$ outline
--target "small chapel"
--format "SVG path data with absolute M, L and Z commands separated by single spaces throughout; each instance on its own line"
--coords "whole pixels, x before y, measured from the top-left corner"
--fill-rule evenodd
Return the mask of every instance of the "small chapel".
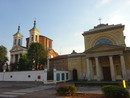
M 23 46 L 22 43 L 23 36 L 20 32 L 20 26 L 18 26 L 18 30 L 13 36 L 13 45 L 11 50 L 10 51 L 10 64 L 17 64 L 20 58 L 23 54 L 27 54 L 27 51 L 31 43 L 37 42 L 42 44 L 47 52 L 48 58 L 48 59 L 51 58 L 58 56 L 58 53 L 54 51 L 53 46 L 52 48 L 53 40 L 45 36 L 41 35 L 40 36 L 40 32 L 36 27 L 36 21 L 35 19 L 33 28 L 29 30 L 30 34 L 31 35 L 27 38 L 26 39 L 26 46 Z
M 84 79 L 90 81 L 94 81 L 92 80 L 99 81 L 112 81 L 123 80 L 123 79 L 127 81 L 130 79 L 130 47 L 126 47 L 125 41 L 125 37 L 123 33 L 125 26 L 126 25 L 119 24 L 115 25 L 103 24 L 100 23 L 100 24 L 89 30 L 84 32 L 82 34 L 84 38 L 85 51 L 81 53 L 77 53 L 74 51 L 70 54 L 68 56 L 68 70 L 72 70 L 72 74 L 73 80 L 82 80 Z

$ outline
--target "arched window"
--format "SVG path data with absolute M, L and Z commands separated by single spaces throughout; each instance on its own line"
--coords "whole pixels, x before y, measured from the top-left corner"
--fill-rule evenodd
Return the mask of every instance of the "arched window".
M 110 40 L 103 38 L 104 39 L 100 39 L 96 42 L 95 47 L 96 45 L 105 44 L 112 45 L 112 42 Z
M 19 38 L 18 43 L 19 46 L 21 42 L 20 43 L 21 40 Z
M 31 40 L 33 41 L 33 34 Z
M 16 45 L 16 39 L 14 39 L 14 45 Z

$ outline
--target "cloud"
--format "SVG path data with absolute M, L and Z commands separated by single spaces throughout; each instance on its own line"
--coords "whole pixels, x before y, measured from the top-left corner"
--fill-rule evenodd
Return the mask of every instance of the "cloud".
M 123 16 L 120 14 L 115 14 L 110 17 L 109 18 L 107 21 L 107 23 L 112 24 L 120 24 L 123 20 Z
M 111 0 L 101 0 L 96 6 L 97 8 L 109 3 Z
M 110 0 L 101 0 L 101 3 L 99 3 L 103 5 L 106 4 L 110 2 Z
M 126 13 L 127 10 L 125 10 L 129 7 L 127 6 L 125 7 L 121 10 L 119 10 L 110 15 L 108 16 L 110 16 L 108 20 L 106 22 L 109 24 L 120 24 L 120 23 L 124 25 L 125 25 L 124 34 L 126 36 L 125 43 L 126 41 L 126 46 L 129 46 L 130 48 L 130 42 L 129 44 L 130 40 L 130 36 L 129 31 L 130 33 L 130 27 L 129 29 L 130 26 L 129 19 Z
M 128 4 L 130 4 L 130 0 L 128 0 Z
M 72 46 L 63 46 L 59 48 L 57 46 L 55 49 L 56 52 L 59 52 L 57 53 L 61 55 L 66 54 L 71 54 L 74 49 L 77 53 L 78 53 L 84 52 L 84 47 L 79 45 L 74 45 Z
M 83 37 L 81 31 L 80 33 L 78 32 L 79 33 L 74 33 L 74 37 L 81 38 Z

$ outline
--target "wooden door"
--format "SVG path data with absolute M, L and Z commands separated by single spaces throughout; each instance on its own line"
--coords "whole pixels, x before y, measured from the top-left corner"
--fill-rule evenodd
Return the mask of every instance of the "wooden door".
M 77 81 L 78 80 L 77 71 L 75 68 L 73 71 L 73 81 Z

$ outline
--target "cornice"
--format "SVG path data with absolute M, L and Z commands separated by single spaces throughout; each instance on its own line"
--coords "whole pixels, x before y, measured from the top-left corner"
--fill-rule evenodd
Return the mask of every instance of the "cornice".
M 85 36 L 83 35 L 90 35 L 91 34 L 104 32 L 117 29 L 124 28 L 124 25 L 118 24 L 120 25 L 110 25 L 102 27 L 98 27 L 93 29 L 88 30 L 90 31 L 86 31 L 81 35 Z

